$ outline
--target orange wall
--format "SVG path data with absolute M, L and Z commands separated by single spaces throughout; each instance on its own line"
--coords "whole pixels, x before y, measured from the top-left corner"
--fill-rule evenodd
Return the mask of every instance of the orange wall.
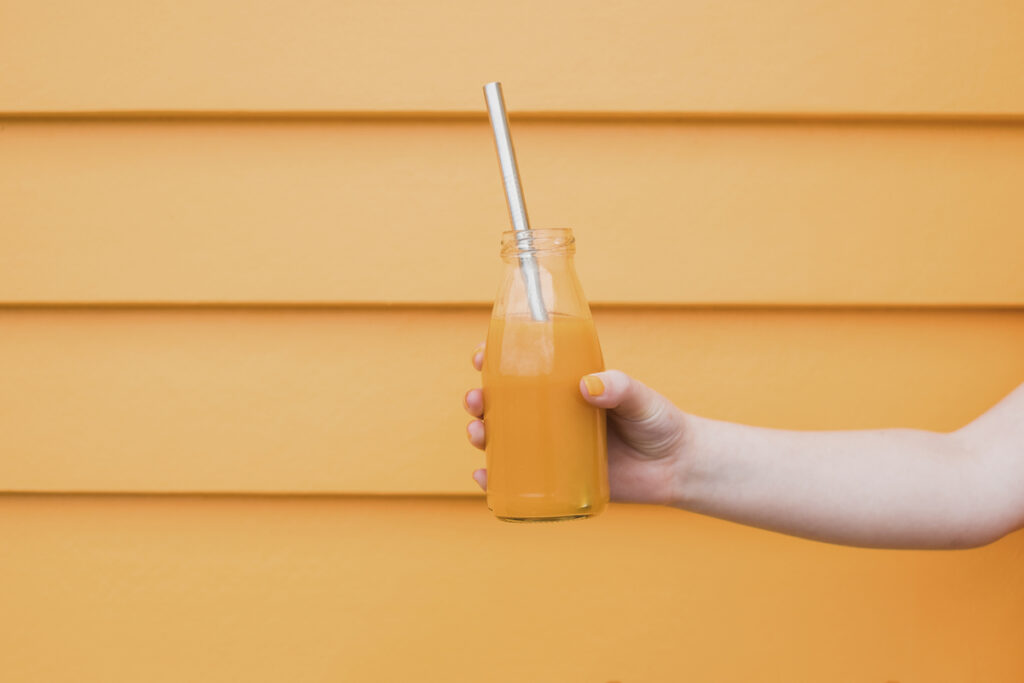
M 478 498 L 30 496 L 0 498 L 0 599 L 2 605 L 0 662 L 9 681 L 282 681 L 683 681 L 1019 681 L 1021 677 L 1020 538 L 975 551 L 955 553 L 866 551 L 809 543 L 668 509 L 617 505 L 592 523 L 520 526 L 493 521 Z
M 81 119 L 14 118 L 4 121 L 0 195 L 9 227 L 0 240 L 0 301 L 35 302 L 244 303 L 485 303 L 494 296 L 498 237 L 508 223 L 489 127 L 482 112 L 475 118 L 275 118 Z M 868 121 L 656 120 L 645 118 L 599 121 L 565 117 L 515 121 L 516 141 L 531 214 L 538 225 L 574 227 L 579 235 L 579 272 L 592 301 L 628 304 L 1024 304 L 1019 254 L 1024 251 L 1024 197 L 1024 126 L 1017 123 Z
M 1024 680 L 1024 533 L 984 549 L 954 553 L 865 551 L 805 542 L 671 510 L 615 505 L 599 519 L 564 525 L 512 526 L 493 521 L 468 476 L 483 459 L 464 442 L 460 394 L 476 380 L 468 353 L 483 336 L 498 274 L 497 240 L 507 220 L 479 86 L 497 77 L 505 82 L 531 215 L 536 226 L 571 226 L 578 237 L 578 265 L 610 365 L 633 372 L 691 411 L 715 417 L 797 429 L 907 426 L 943 430 L 958 427 L 1024 380 L 1024 193 L 1024 108 L 1020 8 L 1010 3 L 884 3 L 552 2 L 515 4 L 323 2 L 40 3 L 7 0 L 0 15 L 0 113 L 0 632 L 0 680 L 893 681 Z M 515 36 L 514 50 L 488 33 L 497 26 Z
M 17 112 L 164 111 L 479 111 L 481 97 L 467 85 L 502 78 L 516 107 L 532 111 L 721 113 L 957 114 L 1020 115 L 1024 106 L 1024 70 L 1019 43 L 1024 6 L 1004 0 L 895 0 L 852 3 L 793 0 L 719 2 L 715 0 L 646 0 L 595 5 L 589 0 L 523 0 L 508 4 L 458 0 L 440 3 L 309 0 L 202 0 L 139 4 L 118 0 L 96 3 L 39 3 L 32 0 L 5 0 L 4 24 L 0 27 L 0 62 L 18 67 L 3 72 L 0 107 Z

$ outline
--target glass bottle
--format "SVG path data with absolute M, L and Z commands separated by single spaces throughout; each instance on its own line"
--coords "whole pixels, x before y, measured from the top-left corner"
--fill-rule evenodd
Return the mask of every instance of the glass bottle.
M 575 240 L 570 229 L 531 230 L 529 240 L 512 231 L 504 232 L 500 253 L 505 264 L 503 280 L 492 311 L 483 369 L 484 414 L 488 476 L 487 491 L 488 506 L 498 518 L 508 521 L 549 521 L 583 518 L 599 514 L 608 503 L 606 427 L 604 411 L 586 404 L 579 391 L 582 376 L 605 369 L 599 343 L 588 305 L 574 269 Z M 524 277 L 524 259 L 535 262 L 547 320 L 538 320 L 536 311 L 531 314 Z

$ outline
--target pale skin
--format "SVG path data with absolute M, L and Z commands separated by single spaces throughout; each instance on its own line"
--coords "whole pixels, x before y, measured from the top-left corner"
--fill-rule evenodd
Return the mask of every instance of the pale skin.
M 907 429 L 803 432 L 768 429 L 712 420 L 685 413 L 652 389 L 616 369 L 595 374 L 604 390 L 592 380 L 579 382 L 584 400 L 608 411 L 608 466 L 612 501 L 666 505 L 779 532 L 830 543 L 879 548 L 955 549 L 984 546 L 1024 526 L 1024 383 L 981 416 L 954 432 L 944 433 Z M 466 429 L 470 443 L 481 450 L 485 447 L 483 392 L 476 387 L 465 394 L 464 406 L 473 418 Z M 473 365 L 480 371 L 485 351 L 482 344 L 473 354 Z M 477 469 L 472 476 L 486 490 L 486 470 Z

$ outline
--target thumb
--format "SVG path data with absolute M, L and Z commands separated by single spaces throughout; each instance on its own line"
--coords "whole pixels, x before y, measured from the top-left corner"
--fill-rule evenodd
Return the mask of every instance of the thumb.
M 610 410 L 619 418 L 632 422 L 643 422 L 664 414 L 668 400 L 642 383 L 617 370 L 608 370 L 587 375 L 580 380 L 580 391 L 584 399 L 593 406 Z

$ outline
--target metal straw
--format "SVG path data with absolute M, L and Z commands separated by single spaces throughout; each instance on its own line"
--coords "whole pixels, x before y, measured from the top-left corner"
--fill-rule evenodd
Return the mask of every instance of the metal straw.
M 517 243 L 520 253 L 520 265 L 525 285 L 528 303 L 533 321 L 548 321 L 548 315 L 543 300 L 538 265 L 532 250 L 533 244 L 514 151 L 511 139 L 501 86 L 499 82 L 492 82 L 484 85 L 484 91 L 496 145 L 512 225 L 517 234 Z

